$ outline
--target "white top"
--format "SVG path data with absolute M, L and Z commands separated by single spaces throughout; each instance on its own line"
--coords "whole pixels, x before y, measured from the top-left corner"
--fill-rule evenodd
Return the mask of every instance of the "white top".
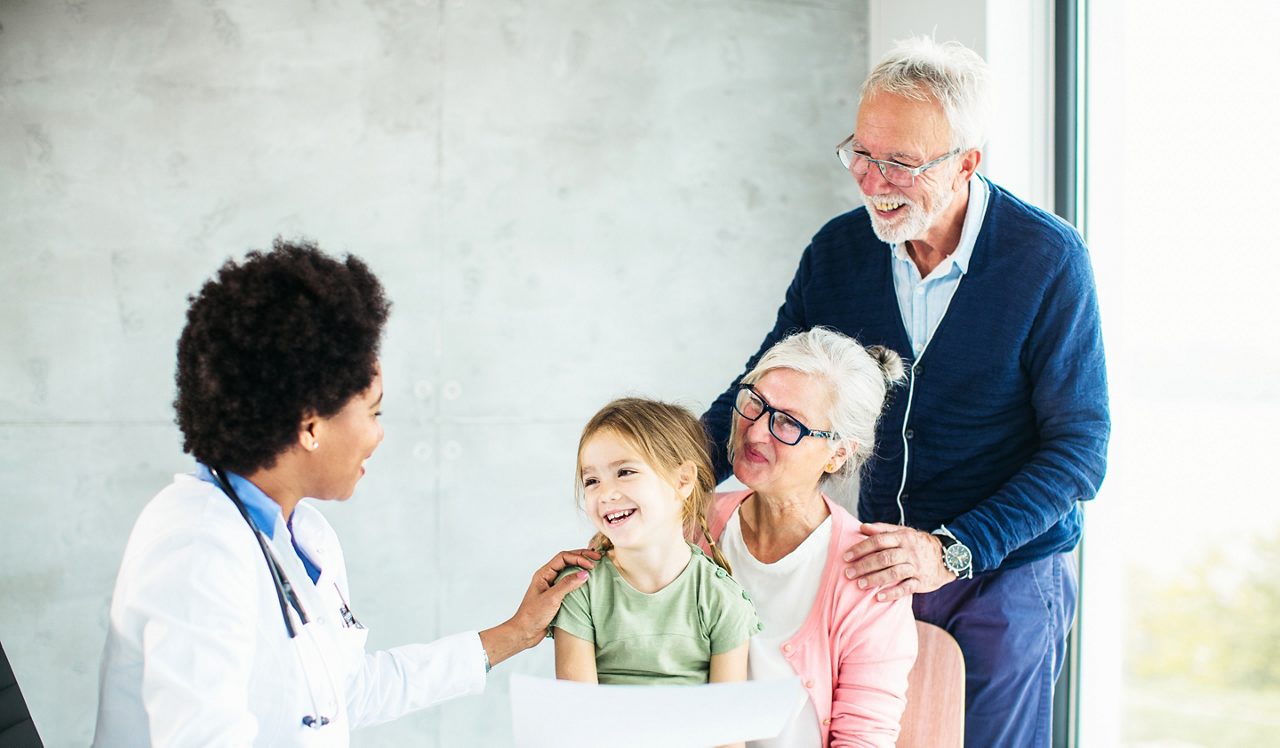
M 285 630 L 269 567 L 253 534 L 232 502 L 217 487 L 189 475 L 179 475 L 142 510 L 126 546 L 110 608 L 108 632 L 100 676 L 100 695 L 94 746 L 348 746 L 350 729 L 386 721 L 448 699 L 483 691 L 486 680 L 483 649 L 476 631 L 372 653 L 364 651 L 367 635 L 349 591 L 344 557 L 335 533 L 319 511 L 303 502 L 295 508 L 292 525 L 298 544 L 322 571 L 314 584 L 293 549 L 289 527 L 280 516 L 268 544 L 312 621 L 304 628 L 292 607 L 287 608 L 299 633 L 292 641 Z M 316 730 L 302 725 L 304 716 L 325 716 L 332 722 Z M 356 618 L 351 626 L 343 619 L 342 608 L 349 603 Z
M 738 508 L 728 520 L 719 542 L 721 549 L 733 568 L 733 575 L 751 595 L 764 629 L 751 639 L 748 662 L 750 680 L 763 680 L 794 677 L 797 673 L 781 652 L 783 643 L 795 635 L 807 617 L 815 601 L 822 577 L 831 540 L 832 522 L 829 516 L 791 553 L 771 564 L 762 563 L 749 552 L 742 535 Z M 805 706 L 777 738 L 749 743 L 755 748 L 789 748 L 820 745 L 822 739 L 816 711 L 811 699 L 806 697 Z

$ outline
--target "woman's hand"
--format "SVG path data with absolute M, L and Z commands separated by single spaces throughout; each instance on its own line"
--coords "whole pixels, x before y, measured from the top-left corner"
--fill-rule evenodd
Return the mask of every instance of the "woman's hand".
M 590 570 L 601 556 L 597 551 L 585 549 L 560 552 L 535 572 L 516 613 L 504 623 L 479 633 L 492 667 L 522 650 L 538 645 L 546 636 L 547 628 L 557 612 L 564 597 L 587 581 L 587 571 L 581 571 L 556 583 L 558 574 L 570 565 Z
M 943 564 L 941 544 L 937 536 L 912 528 L 884 523 L 866 523 L 859 530 L 870 537 L 852 546 L 843 557 L 851 565 L 844 570 L 847 577 L 856 581 L 860 588 L 882 587 L 875 598 L 880 601 L 892 601 L 914 593 L 930 592 L 956 580 L 956 576 Z

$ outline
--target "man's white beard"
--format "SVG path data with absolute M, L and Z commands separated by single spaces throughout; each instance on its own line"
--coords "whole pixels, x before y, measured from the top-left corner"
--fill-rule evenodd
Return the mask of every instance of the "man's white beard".
M 858 188 L 867 207 L 873 229 L 879 239 L 888 244 L 901 244 L 907 241 L 921 238 L 944 211 L 949 203 L 949 196 L 945 183 L 932 186 L 929 197 L 933 208 L 927 212 L 917 202 L 909 200 L 904 196 L 895 194 L 896 198 L 904 201 L 904 205 L 898 210 L 906 213 L 895 217 L 892 221 L 881 218 L 872 207 L 870 198 Z

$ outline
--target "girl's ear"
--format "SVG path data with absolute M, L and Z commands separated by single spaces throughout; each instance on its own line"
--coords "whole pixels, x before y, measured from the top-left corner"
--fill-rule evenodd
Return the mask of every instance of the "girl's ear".
M 678 469 L 676 475 L 675 487 L 679 496 L 683 500 L 688 499 L 692 494 L 697 482 L 697 467 L 693 461 L 685 461 Z

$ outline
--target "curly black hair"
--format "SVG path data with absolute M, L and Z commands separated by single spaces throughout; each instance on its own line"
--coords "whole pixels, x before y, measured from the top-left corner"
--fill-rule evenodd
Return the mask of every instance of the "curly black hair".
M 381 285 L 363 261 L 349 254 L 340 261 L 329 257 L 308 241 L 288 242 L 277 237 L 270 252 L 251 251 L 239 265 L 230 258 L 190 301 L 186 324 L 178 342 L 175 409 L 185 451 L 204 464 L 246 475 L 271 466 L 295 439 L 300 422 L 311 413 L 324 418 L 336 414 L 350 399 L 366 389 L 373 380 L 381 335 L 390 307 Z

